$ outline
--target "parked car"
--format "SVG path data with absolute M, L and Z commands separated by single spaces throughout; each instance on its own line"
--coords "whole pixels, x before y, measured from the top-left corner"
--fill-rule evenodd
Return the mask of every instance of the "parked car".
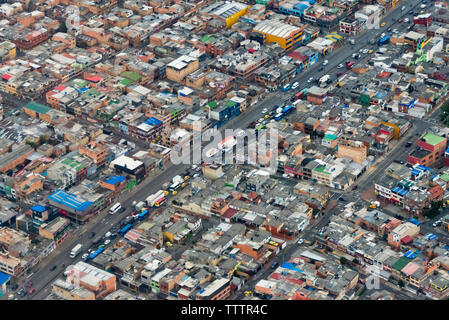
M 313 79 L 315 78 L 311 77 L 306 81 L 309 83 L 313 82 L 315 80 Z
M 303 237 L 302 239 L 301 237 L 297 242 L 299 245 L 303 243 L 304 241 Z
M 17 292 L 18 295 L 22 297 L 26 296 L 27 293 L 23 288 L 21 289 Z
M 89 256 L 89 253 L 84 253 L 82 256 L 82 260 L 85 261 L 86 261 Z
M 111 232 L 107 231 L 109 232 L 106 232 L 105 237 L 107 238 L 111 236 Z
M 343 196 L 341 196 L 337 199 L 343 202 L 346 202 L 348 200 Z
M 405 146 L 407 148 L 408 148 L 413 144 L 411 142 L 407 142 Z
M 265 108 L 262 110 L 262 114 L 264 114 L 268 112 L 268 110 L 269 109 Z
M 339 77 L 344 74 L 343 73 L 343 72 L 339 72 L 335 75 L 338 77 Z
M 271 266 L 271 270 L 272 268 L 273 270 L 276 269 L 279 265 L 279 263 L 277 262 L 273 262 Z
M 29 290 L 29 294 L 31 295 L 35 293 L 36 290 L 33 288 Z
M 55 265 L 51 266 L 50 271 L 54 271 L 57 267 L 58 266 Z
M 33 284 L 34 283 L 30 280 L 29 282 L 28 280 L 27 287 L 30 288 L 31 288 Z
M 105 240 L 104 244 L 105 246 L 108 245 L 111 241 L 112 240 L 108 239 L 106 240 Z
M 441 225 L 442 223 L 442 221 L 440 220 L 438 220 L 433 223 L 433 227 L 437 227 Z
M 339 69 L 343 68 L 345 66 L 342 64 L 340 64 L 336 67 Z

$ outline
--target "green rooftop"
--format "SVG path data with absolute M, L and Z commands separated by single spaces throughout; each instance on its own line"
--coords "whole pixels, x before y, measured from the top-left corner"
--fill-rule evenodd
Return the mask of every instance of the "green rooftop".
M 214 99 L 212 102 L 211 100 L 208 104 L 208 106 L 211 108 L 209 109 L 214 109 L 217 105 L 217 103 Z
M 125 86 L 128 86 L 132 84 L 133 83 L 130 79 L 126 78 L 125 78 L 121 80 L 120 83 L 121 84 Z
M 95 89 L 93 88 L 91 88 L 89 89 L 82 94 L 83 97 L 93 96 L 97 96 L 101 95 L 101 93 Z
M 402 256 L 404 257 L 399 258 L 396 262 L 392 267 L 394 269 L 400 271 L 411 261 L 409 258 Z
M 34 111 L 39 114 L 46 114 L 49 110 L 50 112 L 51 108 L 41 104 L 33 102 L 29 102 L 24 108 L 26 108 Z
M 444 181 L 448 182 L 449 180 L 449 174 L 445 174 L 447 173 L 444 174 L 439 177 Z
M 330 175 L 330 173 L 326 172 L 325 173 L 326 166 L 322 165 L 323 166 L 319 166 L 314 169 L 313 170 L 313 171 L 326 174 Z
M 88 81 L 80 79 L 74 79 L 70 82 L 72 85 L 76 85 L 82 88 L 87 86 L 88 85 Z
M 425 140 L 425 142 L 433 146 L 434 146 L 444 141 L 445 140 L 444 138 L 431 133 L 427 133 L 420 139 Z
M 228 100 L 226 104 L 227 107 L 232 107 L 236 105 L 237 103 L 233 101 L 229 100 Z
M 138 73 L 130 71 L 124 71 L 119 75 L 130 80 L 134 82 L 138 82 L 139 81 L 141 77 Z
M 323 139 L 324 140 L 328 141 L 332 141 L 338 138 L 336 137 L 338 136 L 331 134 L 326 134 Z
M 65 158 L 61 163 L 65 164 L 73 168 L 77 171 L 78 171 L 86 167 L 84 164 L 80 163 L 69 158 Z
M 206 35 L 201 38 L 201 42 L 206 43 L 210 43 L 214 41 L 216 39 L 212 36 L 210 35 Z

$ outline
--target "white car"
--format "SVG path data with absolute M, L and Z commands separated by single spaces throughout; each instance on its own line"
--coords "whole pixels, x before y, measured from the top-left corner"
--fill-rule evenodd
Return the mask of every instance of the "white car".
M 86 253 L 82 255 L 82 260 L 86 260 L 88 258 L 89 254 L 90 253 Z
M 433 227 L 437 227 L 441 225 L 442 221 L 438 220 L 433 223 Z
M 268 112 L 268 110 L 269 109 L 265 108 L 262 110 L 262 114 L 264 114 Z
M 345 66 L 342 64 L 340 64 L 336 67 L 339 69 L 343 68 Z
M 237 131 L 236 135 L 237 137 L 241 137 L 245 135 L 245 131 L 241 129 L 238 131 Z
M 110 239 L 106 239 L 104 243 L 105 247 L 107 245 L 112 241 Z
M 422 9 L 426 8 L 426 4 L 421 4 L 420 7 Z
M 323 65 L 324 66 L 328 64 L 328 60 L 324 60 Z
M 386 36 L 385 32 L 384 34 L 383 32 L 381 35 L 382 38 Z
M 299 87 L 299 83 L 298 82 L 294 82 L 292 85 L 292 89 L 295 89 Z
M 408 17 L 407 19 L 406 17 L 404 20 L 405 23 L 408 23 L 409 21 Z
M 305 241 L 303 240 L 305 239 L 301 238 L 297 241 L 297 245 L 298 243 L 299 245 L 303 243 Z
M 313 79 L 315 78 L 311 77 L 306 81 L 309 83 L 313 82 L 315 80 Z
M 367 49 L 363 49 L 362 53 L 365 54 L 366 54 L 370 51 Z
M 107 238 L 111 236 L 111 232 L 107 232 L 105 235 L 106 239 Z

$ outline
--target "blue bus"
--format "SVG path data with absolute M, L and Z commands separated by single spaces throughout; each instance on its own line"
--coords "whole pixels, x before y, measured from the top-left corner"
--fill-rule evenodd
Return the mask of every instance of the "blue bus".
M 104 247 L 97 249 L 95 252 L 91 253 L 91 255 L 89 257 L 90 260 L 95 258 L 97 256 L 102 252 L 104 251 Z
M 382 46 L 389 43 L 390 37 L 389 35 L 388 35 L 384 37 L 379 39 L 379 41 L 378 45 L 381 46 Z
M 282 111 L 282 114 L 285 115 L 286 115 L 293 111 L 293 109 L 294 109 L 292 105 L 288 105 L 290 106 L 286 106 Z
M 149 212 L 148 210 L 144 210 L 143 212 L 138 215 L 138 220 L 141 221 L 143 220 L 148 216 Z
M 132 228 L 132 224 L 127 224 L 126 226 L 121 229 L 119 233 L 120 233 L 121 236 L 123 236 Z

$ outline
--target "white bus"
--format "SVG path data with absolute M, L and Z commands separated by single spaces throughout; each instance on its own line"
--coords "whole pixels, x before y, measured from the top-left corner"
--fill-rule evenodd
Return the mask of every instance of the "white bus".
M 70 258 L 74 258 L 80 253 L 83 246 L 82 244 L 78 244 L 71 250 L 70 254 Z
M 115 213 L 121 209 L 121 205 L 120 203 L 116 203 L 109 211 L 109 215 L 110 213 L 111 215 Z

